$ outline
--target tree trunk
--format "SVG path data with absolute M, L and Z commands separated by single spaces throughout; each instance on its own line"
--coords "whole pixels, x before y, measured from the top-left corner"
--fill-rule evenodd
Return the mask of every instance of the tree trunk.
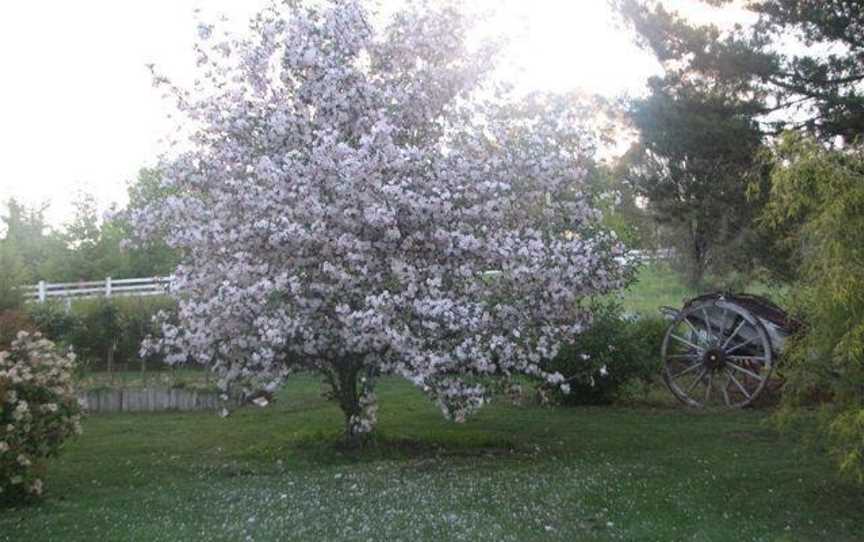
M 355 430 L 352 423 L 360 413 L 359 396 L 357 392 L 357 376 L 359 371 L 352 367 L 347 369 L 338 370 L 338 377 L 339 385 L 336 391 L 340 407 L 342 409 L 345 422 L 345 434 L 346 442 L 352 446 L 360 445 L 359 436 Z
M 147 379 L 146 370 L 146 361 L 147 355 L 139 355 L 141 363 L 141 377 L 142 383 L 146 386 Z M 139 336 L 144 337 L 145 335 L 144 324 L 139 322 Z M 139 306 L 143 305 L 139 302 Z
M 707 253 L 701 229 L 701 225 L 696 219 L 691 224 L 691 241 L 690 260 L 687 264 L 688 272 L 687 279 L 689 287 L 698 292 L 703 288 L 704 281 L 707 265 L 706 257 Z
M 689 264 L 690 271 L 687 279 L 689 287 L 697 292 L 701 291 L 703 287 L 705 276 L 705 263 L 698 255 L 694 255 L 693 261 Z
M 345 442 L 350 447 L 360 447 L 364 445 L 371 430 L 374 425 L 374 419 L 369 420 L 366 408 L 374 402 L 371 375 L 361 377 L 362 367 L 357 363 L 340 363 L 334 365 L 333 369 L 325 374 L 333 392 L 333 396 L 339 405 L 343 413 L 345 428 Z
M 114 373 L 113 369 L 114 361 L 114 356 L 116 345 L 116 340 L 110 344 L 107 354 L 107 368 L 109 373 L 111 385 L 115 384 L 114 383 Z

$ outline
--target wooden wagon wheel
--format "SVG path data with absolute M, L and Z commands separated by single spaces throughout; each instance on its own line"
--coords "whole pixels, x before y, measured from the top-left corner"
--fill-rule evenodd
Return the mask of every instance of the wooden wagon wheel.
M 773 353 L 770 339 L 762 323 L 746 309 L 720 298 L 696 303 L 687 307 L 677 315 L 667 330 L 662 344 L 663 378 L 672 393 L 682 402 L 692 407 L 710 407 L 739 408 L 751 404 L 764 389 L 773 369 Z

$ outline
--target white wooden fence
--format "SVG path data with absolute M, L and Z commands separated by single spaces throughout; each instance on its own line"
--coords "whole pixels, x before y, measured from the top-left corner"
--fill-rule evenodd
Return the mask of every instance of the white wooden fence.
M 172 276 L 133 278 L 116 280 L 109 277 L 101 281 L 87 281 L 60 283 L 49 283 L 42 281 L 34 285 L 23 286 L 25 299 L 29 301 L 44 302 L 49 299 L 58 298 L 68 302 L 73 299 L 125 296 L 141 296 L 162 295 L 166 294 L 172 281 Z M 630 252 L 630 258 L 639 261 L 650 261 L 668 259 L 673 256 L 673 251 L 669 249 L 651 250 L 635 250 Z
M 117 280 L 109 277 L 102 281 L 87 281 L 60 283 L 49 283 L 42 281 L 35 285 L 23 286 L 25 299 L 29 301 L 44 302 L 49 299 L 57 298 L 66 300 L 88 298 L 126 296 L 138 296 L 165 295 L 173 277 L 168 277 L 153 277 L 121 279 Z
M 662 249 L 646 250 L 633 250 L 629 252 L 630 256 L 634 259 L 638 261 L 646 262 L 666 260 L 673 258 L 675 254 L 674 249 L 668 248 L 660 248 Z

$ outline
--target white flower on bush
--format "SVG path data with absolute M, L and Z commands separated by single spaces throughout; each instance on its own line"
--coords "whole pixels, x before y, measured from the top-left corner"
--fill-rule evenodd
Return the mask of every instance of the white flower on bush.
M 0 498 L 11 498 L 21 494 L 40 495 L 43 490 L 43 481 L 35 475 L 43 459 L 57 453 L 63 442 L 71 435 L 80 433 L 80 410 L 72 385 L 74 355 L 60 355 L 51 342 L 42 338 L 40 334 L 20 332 L 7 351 L 0 351 Z
M 43 483 L 41 479 L 35 478 L 31 483 L 29 489 L 31 494 L 38 496 L 42 494 L 43 487 Z
M 28 412 L 29 406 L 26 401 L 21 401 L 15 408 L 12 415 L 13 419 L 17 421 L 24 419 Z M 12 382 L 15 383 L 15 381 Z

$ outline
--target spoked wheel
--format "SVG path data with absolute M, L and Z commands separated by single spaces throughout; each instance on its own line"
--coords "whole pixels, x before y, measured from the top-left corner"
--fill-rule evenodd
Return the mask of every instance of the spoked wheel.
M 762 323 L 745 309 L 735 304 L 719 299 L 693 305 L 680 312 L 668 328 L 662 346 L 663 378 L 672 393 L 682 402 L 693 407 L 741 408 L 752 403 L 765 387 L 773 369 L 773 359 L 770 339 Z

